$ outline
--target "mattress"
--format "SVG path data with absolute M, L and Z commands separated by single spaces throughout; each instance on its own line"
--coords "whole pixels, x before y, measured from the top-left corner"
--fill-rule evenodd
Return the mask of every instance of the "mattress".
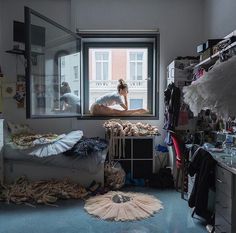
M 40 157 L 30 155 L 25 152 L 22 150 L 14 148 L 11 143 L 9 143 L 4 145 L 3 150 L 3 154 L 4 160 L 10 160 L 20 162 L 26 162 L 35 163 L 37 164 L 49 166 L 66 168 L 87 171 L 85 172 L 96 173 L 100 169 L 99 165 L 105 162 L 107 151 L 107 149 L 100 152 L 95 152 L 91 154 L 84 158 L 81 158 L 77 156 L 67 156 L 63 154 L 54 155 L 46 157 L 38 158 Z

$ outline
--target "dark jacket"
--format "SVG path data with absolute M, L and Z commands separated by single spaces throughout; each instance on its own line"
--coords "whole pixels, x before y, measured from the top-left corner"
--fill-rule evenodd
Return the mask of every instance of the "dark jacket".
M 188 172 L 190 176 L 192 176 L 196 175 L 194 184 L 188 203 L 191 208 L 195 207 L 195 213 L 200 216 L 210 221 L 212 214 L 207 208 L 208 204 L 208 195 L 210 188 L 214 188 L 215 184 L 215 168 L 216 162 L 209 152 L 208 152 L 202 148 L 199 148 L 194 154 L 194 155 L 189 165 L 189 167 Z
M 178 123 L 180 107 L 181 92 L 179 88 L 177 87 L 176 87 L 174 83 L 170 83 L 167 88 L 164 92 L 165 112 L 165 122 L 164 129 L 169 130 L 174 130 L 177 125 L 178 127 Z

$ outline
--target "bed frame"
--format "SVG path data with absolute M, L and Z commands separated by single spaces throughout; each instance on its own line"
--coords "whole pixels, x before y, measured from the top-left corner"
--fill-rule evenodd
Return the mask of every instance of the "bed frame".
M 26 176 L 30 180 L 34 181 L 41 180 L 56 179 L 60 179 L 69 178 L 73 182 L 78 183 L 86 187 L 87 187 L 94 181 L 98 182 L 104 185 L 104 163 L 100 164 L 96 172 L 97 173 L 86 172 L 86 171 L 68 168 L 63 168 L 55 166 L 51 166 L 39 164 L 32 162 L 12 160 L 4 159 L 4 147 L 0 154 L 0 179 L 1 183 L 12 183 L 18 178 L 22 176 Z

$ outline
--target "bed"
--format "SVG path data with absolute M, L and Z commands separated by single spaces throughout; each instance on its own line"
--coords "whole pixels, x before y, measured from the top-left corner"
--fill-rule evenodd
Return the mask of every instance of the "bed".
M 1 182 L 11 183 L 19 177 L 22 176 L 26 176 L 30 180 L 43 180 L 52 178 L 57 179 L 69 178 L 73 182 L 79 183 L 87 188 L 93 181 L 100 182 L 103 186 L 104 182 L 104 164 L 106 157 L 107 149 L 98 152 L 94 152 L 87 156 L 82 158 L 77 156 L 67 156 L 62 153 L 45 157 L 39 157 L 31 155 L 24 150 L 17 149 L 12 142 L 8 142 L 4 144 L 1 152 L 0 163 L 1 163 L 0 168 L 1 173 L 0 176 Z

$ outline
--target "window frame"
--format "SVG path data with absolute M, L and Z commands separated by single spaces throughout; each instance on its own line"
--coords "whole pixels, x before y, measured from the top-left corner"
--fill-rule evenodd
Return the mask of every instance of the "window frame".
M 88 98 L 85 97 L 90 93 L 83 90 L 88 90 L 88 79 L 86 80 L 86 67 L 88 63 L 86 65 L 86 59 L 85 46 L 89 43 L 103 43 L 102 47 L 111 45 L 112 43 L 116 44 L 121 43 L 123 48 L 124 40 L 128 48 L 136 47 L 139 43 L 143 45 L 148 43 L 153 53 L 149 53 L 152 58 L 152 62 L 148 62 L 148 70 L 152 70 L 152 81 L 148 83 L 148 93 L 148 103 L 151 103 L 152 115 L 144 116 L 117 116 L 118 118 L 147 120 L 159 119 L 159 77 L 160 67 L 159 63 L 160 51 L 160 35 L 156 32 L 145 32 L 141 34 L 127 31 L 122 32 L 100 33 L 75 33 L 64 27 L 52 20 L 25 6 L 25 51 L 24 55 L 26 60 L 26 65 L 25 69 L 26 73 L 26 117 L 31 119 L 62 118 L 93 119 L 91 120 L 102 119 L 108 119 L 112 116 L 98 116 L 86 115 L 85 107 L 89 108 Z M 76 46 L 77 52 L 80 52 L 80 62 L 79 77 L 80 85 L 79 89 L 81 98 L 80 114 L 63 115 L 40 115 L 32 114 L 31 103 L 31 65 L 32 61 L 31 52 L 31 14 L 38 17 L 52 25 L 66 32 L 75 38 L 76 38 Z M 152 42 L 143 42 L 147 39 L 151 39 Z M 109 42 L 105 41 L 108 37 Z M 120 46 L 113 46 L 118 47 Z
M 148 62 L 147 64 L 148 72 L 152 70 L 152 82 L 148 82 L 148 90 L 152 90 L 148 94 L 148 103 L 153 111 L 152 115 L 144 116 L 117 116 L 117 118 L 127 119 L 152 120 L 159 120 L 159 74 L 160 70 L 159 68 L 160 44 L 160 40 L 159 33 L 149 34 L 103 34 L 93 34 L 91 33 L 87 34 L 79 33 L 79 35 L 82 39 L 82 61 L 83 59 L 82 67 L 83 71 L 82 77 L 83 89 L 84 91 L 82 95 L 83 97 L 83 103 L 82 101 L 84 111 L 82 115 L 82 119 L 108 119 L 112 116 L 93 116 L 89 114 L 85 114 L 89 111 L 89 72 L 89 63 L 88 65 L 89 57 L 89 48 L 132 48 L 148 48 L 148 53 L 147 58 L 150 56 L 153 62 L 152 63 Z M 148 73 L 148 80 L 150 80 L 150 73 Z M 116 118 L 114 115 L 112 118 Z M 136 47 L 139 45 L 140 47 Z
M 25 49 L 24 56 L 26 60 L 25 68 L 26 84 L 26 118 L 29 119 L 40 119 L 63 118 L 77 118 L 82 116 L 82 103 L 79 108 L 81 113 L 77 114 L 72 113 L 74 114 L 46 115 L 48 114 L 40 115 L 32 114 L 31 103 L 31 99 L 32 69 L 32 55 L 34 52 L 30 49 L 32 48 L 31 44 L 32 40 L 31 25 L 31 21 L 32 16 L 37 17 L 51 25 L 65 32 L 69 35 L 75 39 L 76 45 L 76 49 L 77 53 L 80 52 L 80 58 L 81 56 L 81 39 L 82 39 L 78 34 L 71 31 L 53 20 L 30 8 L 25 6 L 24 8 L 25 38 Z M 82 77 L 81 73 L 82 69 L 80 69 L 79 74 L 79 80 L 82 81 L 81 77 Z M 82 84 L 81 83 L 79 88 L 81 93 L 82 88 Z M 81 65 L 81 58 L 80 60 L 80 67 Z M 46 98 L 45 101 L 47 101 Z M 63 52 L 65 51 L 60 51 Z

